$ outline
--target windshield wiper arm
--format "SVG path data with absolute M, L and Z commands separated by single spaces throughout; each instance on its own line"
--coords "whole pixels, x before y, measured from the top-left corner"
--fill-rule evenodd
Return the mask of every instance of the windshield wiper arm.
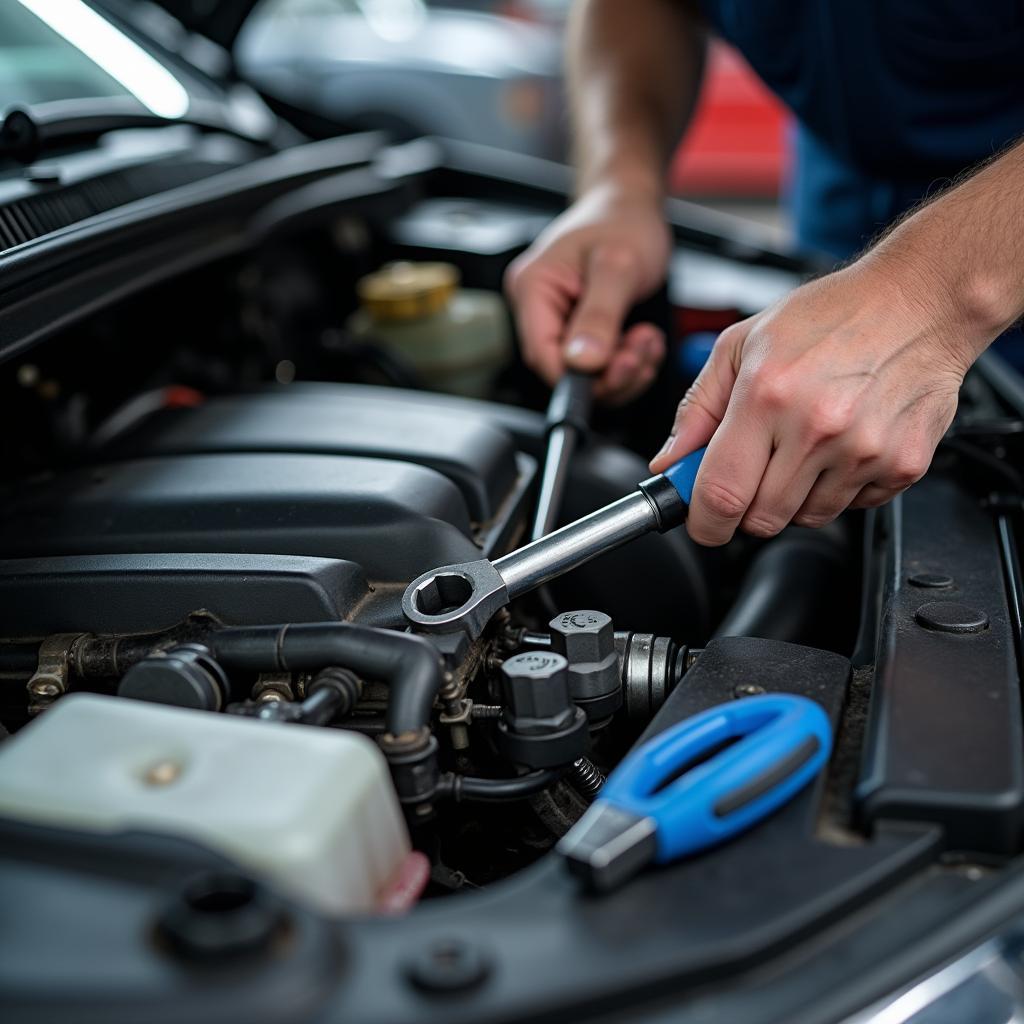
M 31 163 L 46 151 L 71 142 L 95 140 L 107 132 L 132 128 L 168 127 L 176 125 L 186 125 L 206 131 L 219 131 L 253 142 L 267 142 L 232 126 L 225 118 L 204 115 L 202 111 L 190 111 L 186 116 L 171 118 L 154 113 L 133 101 L 123 102 L 115 97 L 97 100 L 53 102 L 30 107 L 16 107 L 9 110 L 0 125 L 0 158 L 11 158 L 26 164 Z

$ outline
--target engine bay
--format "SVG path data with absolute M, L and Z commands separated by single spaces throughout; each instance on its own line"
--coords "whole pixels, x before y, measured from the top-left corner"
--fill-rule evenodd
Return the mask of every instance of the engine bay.
M 731 979 L 715 1009 L 760 1001 L 764 1019 L 791 1019 L 810 991 L 827 1002 L 830 965 L 854 956 L 871 968 L 1004 882 L 1020 850 L 1024 787 L 1019 684 L 1020 580 L 1015 541 L 1021 486 L 1013 461 L 1024 403 L 1009 370 L 984 361 L 967 381 L 957 422 L 927 478 L 883 511 L 846 514 L 832 526 L 701 550 L 680 530 L 642 537 L 514 601 L 476 634 L 415 632 L 401 609 L 407 584 L 437 566 L 505 555 L 527 539 L 547 435 L 544 389 L 512 357 L 472 397 L 428 390 L 415 368 L 350 330 L 361 278 L 394 261 L 442 260 L 459 269 L 463 287 L 498 296 L 503 270 L 550 215 L 551 193 L 527 188 L 493 201 L 465 169 L 395 179 L 370 194 L 318 194 L 264 219 L 259 244 L 150 286 L 78 321 L 2 367 L 4 477 L 0 505 L 0 887 L 21 937 L 0 971 L 0 987 L 28 1006 L 55 970 L 68 1001 L 93 1003 L 105 1020 L 128 1019 L 139 1004 L 202 1018 L 228 997 L 237 1020 L 299 1019 L 331 1008 L 349 1020 L 589 1019 L 693 990 L 694 1022 L 715 980 Z M 631 748 L 685 718 L 745 696 L 775 693 L 807 696 L 826 711 L 837 739 L 827 769 L 815 784 L 752 832 L 714 852 L 640 875 L 623 890 L 598 899 L 581 891 L 552 852 Z M 577 519 L 634 491 L 687 380 L 672 366 L 642 403 L 600 412 L 570 467 L 561 522 Z M 675 327 L 696 312 L 669 289 L 642 313 Z M 815 980 L 793 992 L 782 983 L 789 960 L 812 966 Z M 747 258 L 747 271 L 798 278 L 795 269 Z M 744 311 L 729 306 L 700 316 L 721 327 Z M 680 250 L 707 243 L 700 231 L 681 235 Z M 104 992 L 89 981 L 101 961 Z

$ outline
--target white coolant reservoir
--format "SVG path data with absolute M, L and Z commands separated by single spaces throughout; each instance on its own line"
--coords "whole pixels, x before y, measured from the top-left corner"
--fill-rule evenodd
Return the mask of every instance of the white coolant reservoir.
M 268 722 L 91 694 L 72 694 L 0 746 L 0 816 L 38 824 L 101 833 L 142 830 L 189 838 L 221 853 L 315 909 L 328 913 L 370 911 L 410 851 L 409 839 L 383 756 L 370 739 L 350 732 Z
M 394 262 L 361 279 L 358 284 L 360 307 L 346 323 L 350 333 L 384 347 L 410 366 L 430 389 L 478 398 L 490 397 L 496 376 L 510 361 L 512 348 L 509 318 L 501 296 L 489 291 L 459 287 L 459 273 L 453 265 L 437 262 Z

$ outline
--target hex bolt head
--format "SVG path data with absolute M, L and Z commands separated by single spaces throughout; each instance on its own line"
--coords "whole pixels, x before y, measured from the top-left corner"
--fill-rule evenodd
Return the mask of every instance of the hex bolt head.
M 549 719 L 561 717 L 572 708 L 569 694 L 567 674 L 568 662 L 562 655 L 552 652 L 537 651 L 522 653 L 506 660 L 502 666 L 503 687 L 509 708 L 516 719 Z
M 615 652 L 614 627 L 611 618 L 603 612 L 592 610 L 579 610 L 564 613 L 553 619 L 549 625 L 553 635 L 553 643 L 556 649 L 565 656 L 571 664 L 599 662 L 610 654 Z
M 574 700 L 591 700 L 617 691 L 621 684 L 620 662 L 615 643 L 614 625 L 610 617 L 603 612 L 592 610 L 578 610 L 561 614 L 550 622 L 553 649 L 564 655 L 569 663 L 569 689 Z

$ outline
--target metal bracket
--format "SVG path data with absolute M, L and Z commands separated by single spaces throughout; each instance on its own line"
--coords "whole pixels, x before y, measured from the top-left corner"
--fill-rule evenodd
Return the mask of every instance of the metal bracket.
M 29 713 L 34 715 L 46 709 L 56 700 L 67 692 L 69 679 L 71 658 L 74 645 L 86 634 L 80 633 L 54 634 L 44 639 L 39 648 L 37 668 L 26 685 L 29 697 Z

